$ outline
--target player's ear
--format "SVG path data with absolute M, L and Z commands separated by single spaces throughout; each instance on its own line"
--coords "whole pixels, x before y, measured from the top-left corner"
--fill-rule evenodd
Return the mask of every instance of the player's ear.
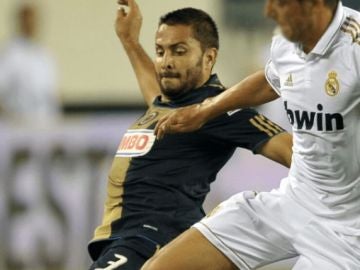
M 207 48 L 204 55 L 205 57 L 205 63 L 206 67 L 210 69 L 211 70 L 214 65 L 215 64 L 218 52 L 219 51 L 215 48 Z

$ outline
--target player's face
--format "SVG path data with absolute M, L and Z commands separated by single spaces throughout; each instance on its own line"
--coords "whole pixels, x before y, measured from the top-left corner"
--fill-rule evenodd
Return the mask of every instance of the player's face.
M 200 42 L 193 37 L 191 26 L 181 25 L 172 25 L 161 24 L 156 34 L 156 57 L 154 63 L 163 94 L 169 98 L 175 98 L 181 94 L 200 86 L 207 80 L 205 70 L 203 67 L 204 54 L 201 48 Z
M 298 42 L 303 43 L 308 39 L 312 32 L 314 28 L 316 28 L 315 22 L 316 22 L 315 14 L 313 11 L 313 0 L 267 0 L 265 8 L 265 12 L 267 16 L 275 21 L 280 29 L 284 37 L 293 42 Z

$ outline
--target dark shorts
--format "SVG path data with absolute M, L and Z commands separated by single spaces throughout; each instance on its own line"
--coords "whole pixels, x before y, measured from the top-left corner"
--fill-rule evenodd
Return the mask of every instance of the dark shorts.
M 123 239 L 123 238 L 115 240 L 109 243 L 109 245 L 104 248 L 99 258 L 91 265 L 90 270 L 100 269 L 104 269 L 112 264 L 114 268 L 111 269 L 132 270 L 139 270 L 142 266 L 156 251 L 160 246 L 145 237 L 131 237 Z

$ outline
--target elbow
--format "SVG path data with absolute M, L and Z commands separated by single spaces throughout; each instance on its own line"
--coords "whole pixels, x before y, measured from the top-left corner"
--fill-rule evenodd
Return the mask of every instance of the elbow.
M 284 161 L 283 165 L 289 168 L 291 167 L 292 159 L 292 155 L 293 153 L 292 148 L 293 144 L 292 143 L 292 136 L 288 136 L 290 137 L 287 143 L 286 147 L 286 151 L 284 157 Z
M 286 160 L 284 162 L 284 166 L 288 167 L 289 168 L 291 167 L 292 159 L 292 151 L 290 151 L 290 152 L 287 156 Z

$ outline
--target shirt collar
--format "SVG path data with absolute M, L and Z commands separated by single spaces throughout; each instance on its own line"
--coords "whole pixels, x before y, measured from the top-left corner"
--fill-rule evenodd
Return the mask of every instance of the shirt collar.
M 334 17 L 332 21 L 329 26 L 316 45 L 311 52 L 313 54 L 323 55 L 326 53 L 330 46 L 336 34 L 339 30 L 341 26 L 345 16 L 344 14 L 344 10 L 341 1 L 339 1 Z

